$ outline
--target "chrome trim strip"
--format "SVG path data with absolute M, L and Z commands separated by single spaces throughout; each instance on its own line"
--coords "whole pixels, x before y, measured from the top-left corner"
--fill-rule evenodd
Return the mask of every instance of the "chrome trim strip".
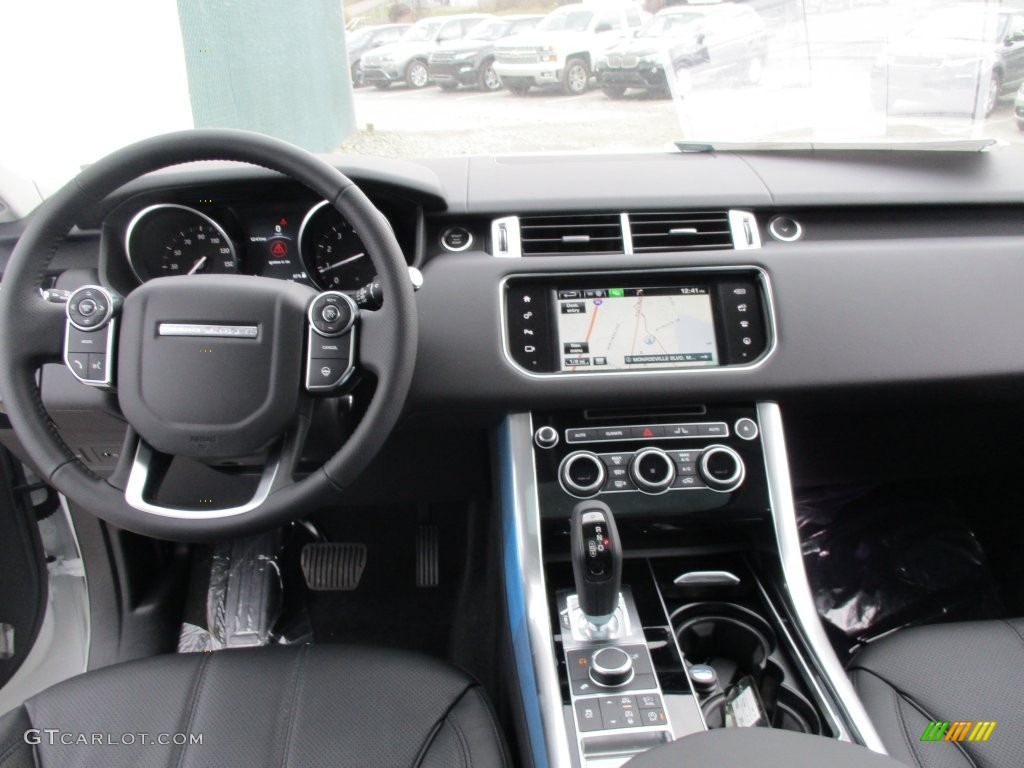
M 493 220 L 491 227 L 491 242 L 494 257 L 511 258 L 518 258 L 522 257 L 519 217 L 514 215 Z M 501 250 L 502 234 L 504 234 L 505 248 Z
M 728 215 L 731 233 L 735 250 L 751 250 L 760 249 L 762 245 L 760 234 L 756 218 L 752 212 L 738 210 L 729 210 Z
M 718 570 L 686 571 L 672 580 L 676 586 L 738 586 L 741 582 L 741 578 L 729 571 Z
M 232 258 L 235 262 L 237 272 L 238 260 L 237 250 L 234 243 L 220 224 L 202 212 L 188 206 L 170 203 L 162 203 L 149 206 L 138 212 L 131 220 L 126 228 L 125 239 L 125 248 L 129 267 L 140 284 L 146 282 L 141 276 L 133 258 L 131 250 L 131 237 L 136 226 L 144 217 L 160 209 L 174 209 L 183 210 L 194 214 L 215 229 L 230 249 Z
M 228 337 L 252 339 L 258 338 L 259 328 L 255 325 L 229 325 L 207 324 L 163 323 L 158 323 L 158 335 L 170 337 Z
M 498 300 L 500 316 L 501 347 L 503 356 L 512 368 L 521 375 L 536 379 L 601 377 L 649 375 L 693 375 L 711 372 L 718 374 L 749 371 L 759 368 L 773 355 L 777 347 L 776 318 L 770 279 L 767 272 L 762 268 L 754 265 L 667 268 L 634 270 L 625 269 L 578 272 L 525 272 L 506 275 L 498 284 Z M 724 366 L 720 365 L 666 369 L 559 372 L 535 373 L 523 368 L 512 358 L 509 348 L 507 308 L 505 299 L 507 282 L 511 279 L 536 277 L 547 278 L 569 277 L 573 278 L 602 276 L 671 275 L 695 272 L 705 273 L 734 272 L 738 271 L 755 272 L 761 285 L 766 319 L 765 331 L 768 338 L 768 348 L 758 359 L 751 363 Z
M 501 504 L 506 594 L 512 640 L 534 762 L 537 768 L 568 768 L 572 765 L 559 683 L 543 566 L 540 514 L 532 444 L 532 419 L 528 412 L 507 415 L 500 429 L 499 444 L 501 479 Z
M 620 222 L 623 245 L 623 254 L 629 256 L 634 254 L 633 239 L 629 214 L 625 212 L 620 214 Z
M 853 730 L 853 738 L 879 754 L 887 754 L 884 746 L 822 628 L 806 576 L 798 530 L 780 409 L 776 403 L 760 402 L 756 408 L 761 429 L 770 505 L 779 550 L 786 590 L 795 613 L 794 618 L 815 657 L 826 681 L 842 707 Z
M 125 490 L 125 500 L 130 506 L 139 511 L 164 517 L 193 520 L 216 519 L 235 516 L 247 513 L 262 505 L 269 496 L 283 461 L 280 455 L 272 456 L 263 473 L 253 497 L 243 505 L 221 509 L 179 509 L 160 506 L 145 500 L 151 465 L 155 451 L 140 439 Z

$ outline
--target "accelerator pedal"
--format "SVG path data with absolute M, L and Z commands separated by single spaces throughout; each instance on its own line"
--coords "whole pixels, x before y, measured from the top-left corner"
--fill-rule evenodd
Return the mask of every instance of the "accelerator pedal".
M 308 588 L 315 591 L 352 591 L 358 587 L 367 562 L 367 548 L 365 544 L 355 543 L 309 543 L 303 547 L 300 557 L 300 563 Z
M 438 529 L 436 525 L 421 525 L 417 527 L 416 544 L 416 587 L 421 588 L 430 588 L 437 587 L 439 583 L 439 540 Z

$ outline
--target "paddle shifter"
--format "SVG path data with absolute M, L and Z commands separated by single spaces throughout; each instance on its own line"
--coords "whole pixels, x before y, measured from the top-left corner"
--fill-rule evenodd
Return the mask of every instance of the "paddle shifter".
M 596 627 L 603 627 L 612 619 L 618 606 L 621 583 L 622 561 L 622 549 L 612 512 L 605 503 L 592 499 L 577 504 L 571 515 L 571 554 L 579 607 L 587 621 Z

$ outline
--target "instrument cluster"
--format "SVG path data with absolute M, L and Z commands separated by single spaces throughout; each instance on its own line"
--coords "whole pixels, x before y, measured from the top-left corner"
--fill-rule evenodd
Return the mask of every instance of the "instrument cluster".
M 203 210 L 179 203 L 160 203 L 147 206 L 131 217 L 124 234 L 125 249 L 132 274 L 141 282 L 168 276 L 219 273 L 244 273 L 302 282 L 324 290 L 355 291 L 374 280 L 376 271 L 362 240 L 348 221 L 325 200 L 311 207 L 297 208 L 293 205 L 256 204 L 237 209 Z

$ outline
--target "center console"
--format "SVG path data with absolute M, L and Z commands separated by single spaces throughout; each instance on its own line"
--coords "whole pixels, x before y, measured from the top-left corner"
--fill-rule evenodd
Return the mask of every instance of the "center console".
M 542 752 L 548 765 L 615 768 L 651 748 L 711 729 L 762 727 L 851 741 L 882 751 L 882 746 L 824 635 L 807 586 L 797 536 L 779 409 L 771 403 L 619 409 L 578 409 L 512 415 L 501 432 L 506 553 L 506 589 L 534 756 Z M 714 365 L 730 364 L 729 349 L 716 333 Z M 557 292 L 548 295 L 549 310 L 563 301 Z M 536 375 L 581 375 L 576 369 Z M 560 338 L 560 357 L 573 341 Z M 571 356 L 596 354 L 576 347 Z

